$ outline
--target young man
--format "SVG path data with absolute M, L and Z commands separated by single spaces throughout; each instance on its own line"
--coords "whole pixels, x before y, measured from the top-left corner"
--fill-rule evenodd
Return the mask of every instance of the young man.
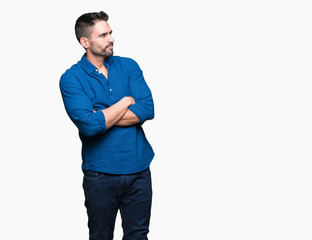
M 112 30 L 107 22 L 109 16 L 101 10 L 101 12 L 89 13 L 84 14 L 77 19 L 75 27 L 76 37 L 86 52 L 78 63 L 74 65 L 61 76 L 60 87 L 67 114 L 79 130 L 79 135 L 82 142 L 82 169 L 84 174 L 83 185 L 85 196 L 85 205 L 87 209 L 90 240 L 112 240 L 117 211 L 120 210 L 124 235 L 123 239 L 132 240 L 146 240 L 148 232 L 152 197 L 151 178 L 149 166 L 154 156 L 153 150 L 146 138 L 141 125 L 154 117 L 154 107 L 151 92 L 144 79 L 140 68 L 134 60 L 128 58 L 113 56 L 114 39 L 112 35 Z

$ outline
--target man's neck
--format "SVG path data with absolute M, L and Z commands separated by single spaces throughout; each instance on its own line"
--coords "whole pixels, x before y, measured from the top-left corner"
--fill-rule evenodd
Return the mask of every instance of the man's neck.
M 86 53 L 86 57 L 93 65 L 99 69 L 102 69 L 104 67 L 104 63 L 105 57 L 99 56 L 94 56 L 96 55 Z

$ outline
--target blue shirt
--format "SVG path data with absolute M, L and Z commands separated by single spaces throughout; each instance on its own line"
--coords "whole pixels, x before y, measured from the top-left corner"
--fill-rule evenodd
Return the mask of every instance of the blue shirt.
M 154 156 L 153 150 L 146 138 L 141 125 L 146 121 L 154 117 L 154 106 L 151 92 L 144 79 L 141 69 L 135 61 L 129 58 L 113 56 L 105 59 L 104 64 L 108 70 L 108 78 L 105 77 L 84 55 L 79 62 L 75 64 L 62 75 L 60 81 L 60 89 L 67 114 L 79 130 L 79 135 L 82 142 L 82 169 L 114 174 L 129 174 L 141 171 L 148 168 Z M 101 110 L 110 107 L 126 96 L 132 96 L 136 103 L 128 108 L 139 118 L 140 123 L 130 126 L 124 127 L 114 126 L 109 129 L 106 128 L 105 117 L 102 111 L 96 111 L 94 114 L 94 110 Z

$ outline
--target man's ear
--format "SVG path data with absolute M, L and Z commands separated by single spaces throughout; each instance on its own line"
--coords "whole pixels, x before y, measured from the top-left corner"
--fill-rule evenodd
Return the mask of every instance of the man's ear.
M 81 37 L 80 40 L 80 44 L 86 49 L 90 47 L 90 45 L 89 40 L 85 37 Z

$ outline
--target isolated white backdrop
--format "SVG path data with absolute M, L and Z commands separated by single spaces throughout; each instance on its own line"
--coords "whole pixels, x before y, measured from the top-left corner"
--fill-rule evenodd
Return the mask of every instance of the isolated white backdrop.
M 312 140 L 311 87 L 312 39 L 311 28 L 312 18 L 310 1 L 280 1 L 276 0 L 252 1 L 242 0 L 198 1 L 145 1 L 141 0 L 123 1 L 36 1 L 32 0 L 1 3 L 1 111 L 1 133 L 0 218 L 1 224 L 0 239 L 29 239 L 38 240 L 72 239 L 79 240 L 88 239 L 87 220 L 81 183 L 82 181 L 80 147 L 77 131 L 66 115 L 58 88 L 59 76 L 82 57 L 83 49 L 76 41 L 73 29 L 76 18 L 85 12 L 105 10 L 110 16 L 109 23 L 113 29 L 115 40 L 115 54 L 133 58 L 140 64 L 154 97 L 156 118 L 144 124 L 145 132 L 156 153 L 152 166 L 154 196 L 149 240 L 183 239 L 226 240 L 261 240 L 294 239 L 307 240 L 312 238 L 311 149 Z M 120 218 L 116 225 L 116 239 L 121 239 Z

